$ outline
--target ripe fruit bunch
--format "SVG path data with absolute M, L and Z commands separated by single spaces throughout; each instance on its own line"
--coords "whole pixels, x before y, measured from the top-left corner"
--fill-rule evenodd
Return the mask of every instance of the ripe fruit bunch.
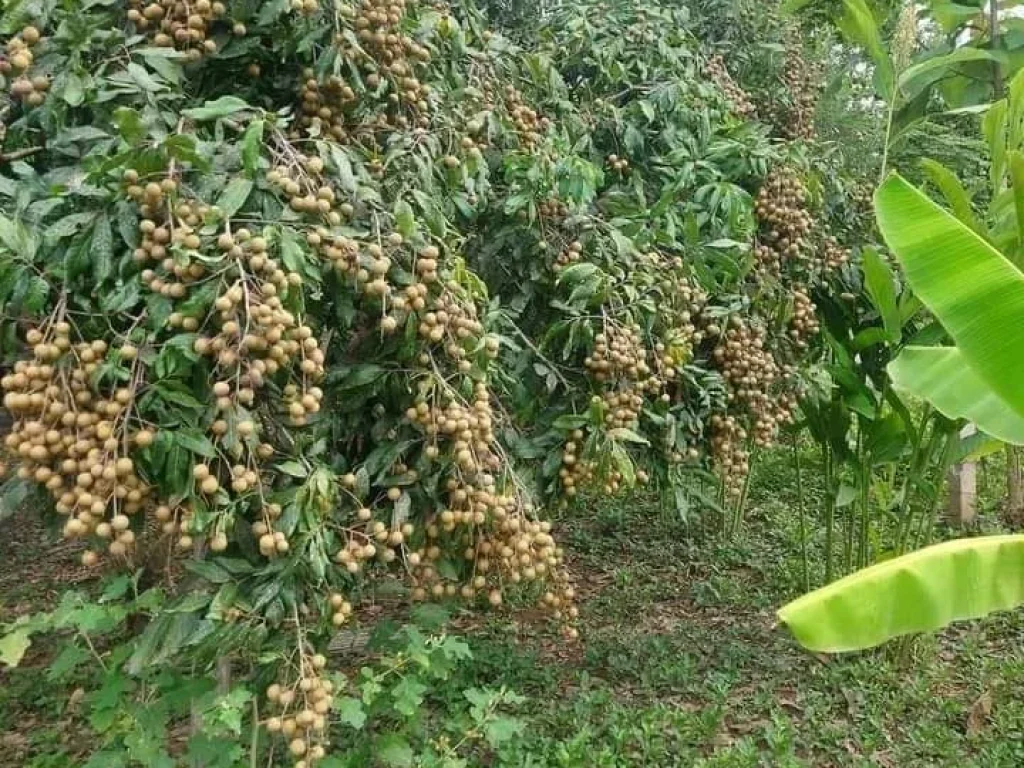
M 4 52 L 0 57 L 0 74 L 11 81 L 9 90 L 11 97 L 31 107 L 43 104 L 50 87 L 50 79 L 44 74 L 32 75 L 31 71 L 34 61 L 33 49 L 41 40 L 41 32 L 37 27 L 29 25 L 7 40 Z
M 792 420 L 795 398 L 790 392 L 778 390 L 786 388 L 784 378 L 788 371 L 778 364 L 766 345 L 767 337 L 764 329 L 739 316 L 734 315 L 712 356 L 728 385 L 728 397 L 732 406 L 748 414 L 752 420 L 753 439 L 756 444 L 763 447 L 771 444 L 779 426 Z
M 303 155 L 290 143 L 279 136 L 275 146 L 278 156 L 278 164 L 266 173 L 265 178 L 271 184 L 277 187 L 287 198 L 288 205 L 293 211 L 322 219 L 325 225 L 336 226 L 353 215 L 354 209 L 350 202 L 339 203 L 338 196 L 332 186 L 323 175 L 325 166 L 321 157 Z M 314 234 L 307 234 L 307 242 L 318 247 L 325 245 L 320 240 L 330 238 L 330 232 L 319 227 Z
M 159 179 L 142 180 L 138 171 L 128 168 L 123 175 L 126 194 L 139 205 L 141 242 L 133 255 L 137 264 L 156 267 L 144 269 L 140 276 L 150 290 L 168 298 L 179 299 L 187 296 L 189 285 L 207 276 L 206 266 L 199 257 L 202 241 L 197 231 L 210 211 L 209 206 L 178 195 L 178 182 L 169 176 Z M 194 331 L 199 327 L 197 318 L 183 318 L 181 325 L 186 331 Z
M 556 198 L 552 198 L 540 202 L 537 206 L 538 216 L 549 221 L 554 224 L 559 224 L 568 216 L 569 212 L 568 206 Z
M 409 4 L 406 0 L 361 0 L 358 7 L 342 6 L 340 13 L 349 28 L 335 36 L 335 43 L 343 57 L 357 65 L 363 74 L 363 81 L 372 100 L 385 98 L 386 110 L 378 114 L 375 121 L 379 127 L 406 128 L 415 126 L 423 128 L 429 125 L 429 86 L 420 80 L 418 74 L 431 59 L 431 51 L 402 30 Z
M 774 117 L 774 123 L 785 138 L 792 140 L 806 140 L 813 139 L 815 134 L 814 117 L 824 75 L 823 65 L 819 62 L 808 62 L 802 55 L 797 46 L 791 46 L 788 52 L 783 77 L 787 99 Z
M 736 115 L 741 118 L 748 119 L 756 115 L 756 108 L 749 96 L 735 81 L 728 72 L 724 59 L 721 55 L 716 54 L 708 59 L 703 66 L 706 77 L 716 84 L 731 104 Z
M 212 35 L 212 28 L 217 21 L 224 19 L 227 13 L 225 4 L 217 0 L 197 0 L 187 3 L 176 0 L 128 0 L 129 8 L 126 16 L 138 30 L 147 34 L 155 46 L 174 48 L 184 51 L 189 61 L 197 61 L 207 54 L 217 51 L 218 46 Z M 232 31 L 238 37 L 247 33 L 243 24 L 234 24 Z
M 357 101 L 355 90 L 339 75 L 332 75 L 322 82 L 317 79 L 315 71 L 308 69 L 303 72 L 303 82 L 300 92 L 301 105 L 300 114 L 295 126 L 296 137 L 325 136 L 343 143 L 349 138 L 347 130 L 346 113 Z
M 850 251 L 842 246 L 835 237 L 829 235 L 824 238 L 819 248 L 819 255 L 815 261 L 815 265 L 819 271 L 824 272 L 837 270 L 850 261 Z
M 136 540 L 131 521 L 152 503 L 153 490 L 138 474 L 131 454 L 152 444 L 155 434 L 132 413 L 141 372 L 135 347 L 128 344 L 111 351 L 103 340 L 72 342 L 72 327 L 59 312 L 39 328 L 29 330 L 26 336 L 33 358 L 16 362 L 13 373 L 3 377 L 4 405 L 16 419 L 11 432 L 5 437 L 5 447 L 18 464 L 17 475 L 43 485 L 53 495 L 57 512 L 68 517 L 63 530 L 67 538 L 93 536 L 106 543 L 111 556 L 127 556 Z M 126 365 L 127 386 L 120 386 L 99 373 L 105 363 Z M 86 550 L 82 562 L 94 565 L 98 555 Z
M 473 402 L 465 402 L 456 390 L 448 389 L 440 396 L 421 396 L 405 415 L 427 437 L 423 455 L 427 462 L 450 467 L 443 486 L 446 497 L 443 510 L 426 520 L 424 546 L 407 550 L 406 561 L 411 570 L 414 599 L 460 596 L 470 601 L 484 594 L 494 607 L 502 602 L 502 590 L 508 585 L 544 579 L 549 584 L 543 601 L 557 619 L 567 620 L 576 616 L 572 603 L 572 588 L 562 565 L 562 551 L 553 542 L 550 523 L 532 520 L 531 508 L 517 493 L 500 490 L 495 474 L 505 474 L 510 469 L 494 433 L 495 422 L 490 393 L 484 381 L 473 385 Z M 456 578 L 438 569 L 438 560 L 466 562 L 468 568 Z M 386 528 L 379 531 L 387 539 Z
M 564 494 L 570 498 L 576 496 L 579 488 L 587 486 L 596 480 L 595 473 L 598 464 L 591 459 L 585 458 L 580 454 L 584 447 L 585 434 L 582 430 L 576 429 L 570 435 L 570 439 L 566 441 L 562 449 L 562 465 L 559 470 L 559 478 Z
M 561 272 L 564 268 L 580 261 L 582 257 L 583 245 L 579 240 L 573 240 L 559 253 L 553 266 L 555 272 Z
M 760 240 L 754 251 L 759 264 L 759 269 L 772 276 L 778 276 L 785 263 L 802 261 L 807 258 L 811 248 L 810 238 L 813 230 L 814 221 L 806 207 L 807 193 L 796 172 L 787 168 L 778 168 L 771 173 L 760 188 L 755 203 L 755 211 L 761 230 Z
M 792 316 L 790 320 L 790 327 L 789 334 L 798 350 L 804 350 L 808 349 L 808 339 L 817 335 L 820 330 L 820 324 L 816 315 L 816 307 L 804 286 L 792 286 L 791 292 L 793 301 Z
M 607 157 L 607 162 L 613 171 L 620 173 L 625 173 L 629 168 L 629 162 L 627 158 L 622 158 L 615 154 L 612 154 Z
M 551 125 L 551 120 L 547 117 L 541 115 L 527 104 L 521 91 L 512 85 L 508 84 L 504 87 L 502 95 L 506 111 L 511 118 L 512 124 L 523 146 L 528 148 L 536 145 L 540 140 L 541 136 Z
M 741 496 L 749 473 L 749 453 L 746 448 L 748 434 L 736 416 L 715 414 L 711 419 L 711 458 L 721 477 L 726 498 L 736 500 Z
M 335 688 L 333 682 L 322 674 L 328 660 L 321 654 L 309 654 L 303 642 L 296 654 L 298 659 L 292 670 L 294 677 L 288 684 L 275 683 L 266 688 L 266 697 L 269 711 L 274 713 L 262 723 L 269 732 L 283 739 L 287 745 L 288 754 L 294 759 L 293 768 L 312 768 L 326 756 L 329 741 L 328 722 L 335 699 Z

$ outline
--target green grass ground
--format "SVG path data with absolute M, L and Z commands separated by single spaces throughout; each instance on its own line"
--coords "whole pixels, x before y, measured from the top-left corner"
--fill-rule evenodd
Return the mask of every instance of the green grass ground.
M 524 740 L 472 765 L 548 768 L 625 766 L 757 766 L 1024 767 L 1024 613 L 1007 614 L 873 652 L 832 658 L 803 653 L 773 621 L 774 609 L 800 592 L 801 566 L 795 496 L 787 456 L 776 453 L 758 467 L 744 530 L 732 543 L 694 538 L 693 527 L 666 517 L 651 504 L 635 498 L 600 501 L 562 521 L 561 529 L 579 583 L 582 643 L 570 648 L 556 640 L 545 626 L 516 613 L 489 617 L 470 639 L 475 658 L 451 684 L 452 698 L 469 686 L 507 686 L 528 698 L 517 713 L 529 723 Z M 22 669 L 0 673 L 0 768 L 71 768 L 88 749 L 75 708 L 75 687 L 47 683 L 45 648 Z M 37 550 L 42 531 L 32 530 L 0 547 L 0 619 L 51 602 L 63 578 L 75 577 L 70 553 Z M 820 578 L 820 541 L 810 541 L 814 578 Z M 808 498 L 814 500 L 813 466 L 808 471 Z M 26 579 L 22 568 L 43 562 Z M 70 571 L 62 574 L 52 563 L 66 563 Z
M 787 456 L 776 454 L 758 469 L 745 529 L 735 543 L 695 542 L 685 537 L 685 528 L 635 500 L 604 502 L 568 524 L 575 571 L 582 582 L 582 652 L 568 656 L 529 637 L 530 629 L 494 623 L 486 638 L 475 640 L 474 682 L 509 685 L 529 697 L 531 736 L 523 749 L 503 755 L 502 766 L 937 766 L 986 768 L 1024 766 L 1024 613 L 1007 614 L 874 652 L 830 658 L 802 652 L 774 622 L 773 609 L 800 593 L 801 564 L 795 498 Z M 812 557 L 821 552 L 819 541 L 810 542 Z M 820 574 L 820 562 L 811 562 L 815 575 Z

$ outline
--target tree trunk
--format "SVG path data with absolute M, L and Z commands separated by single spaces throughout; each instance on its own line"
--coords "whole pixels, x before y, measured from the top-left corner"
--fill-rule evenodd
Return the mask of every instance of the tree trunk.
M 999 4 L 998 0 L 990 0 L 989 5 L 990 47 L 993 52 L 997 51 L 1000 46 L 1000 33 Z M 994 100 L 998 100 L 1002 97 L 1004 89 L 1004 79 L 1001 64 L 997 61 L 993 61 L 993 78 Z
M 1024 473 L 1022 473 L 1022 465 L 1020 448 L 1012 446 L 1007 446 L 1006 451 L 1007 475 L 1007 495 L 1004 512 L 1004 521 L 1011 528 L 1018 529 L 1024 525 Z

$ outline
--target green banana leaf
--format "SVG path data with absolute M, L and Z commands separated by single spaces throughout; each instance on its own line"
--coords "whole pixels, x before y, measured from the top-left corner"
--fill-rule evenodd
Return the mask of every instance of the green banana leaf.
M 876 209 L 879 227 L 889 246 L 902 265 L 908 281 L 915 293 L 937 317 L 952 337 L 964 361 L 982 381 L 1019 416 L 1024 416 L 1024 315 L 1024 274 L 968 227 L 944 210 L 895 173 L 876 191 Z
M 980 430 L 1005 442 L 1024 446 L 1024 419 L 1014 411 L 986 385 L 966 363 L 958 349 L 951 347 L 908 347 L 889 365 L 888 370 L 894 388 L 902 395 L 908 394 L 927 401 L 947 417 L 953 419 L 966 419 L 977 425 Z
M 900 75 L 898 84 L 905 97 L 909 100 L 934 83 L 947 77 L 960 64 L 971 61 L 997 61 L 1005 65 L 1007 61 L 1007 55 L 1001 51 L 965 46 L 943 55 L 935 56 L 908 68 Z
M 937 545 L 867 568 L 795 600 L 776 613 L 801 645 L 812 651 L 828 653 L 850 652 L 874 647 L 898 636 L 938 630 L 956 621 L 978 618 L 998 611 L 1009 610 L 1024 604 L 1024 536 L 1000 536 L 957 540 Z

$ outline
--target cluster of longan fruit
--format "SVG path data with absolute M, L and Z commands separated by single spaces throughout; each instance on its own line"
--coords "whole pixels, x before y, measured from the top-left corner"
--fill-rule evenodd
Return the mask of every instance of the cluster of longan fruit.
M 713 462 L 720 473 L 727 496 L 734 499 L 741 495 L 749 469 L 749 455 L 745 447 L 747 435 L 736 416 L 715 414 L 711 419 L 711 454 Z
M 729 402 L 746 409 L 753 420 L 754 441 L 759 445 L 768 446 L 774 439 L 778 426 L 791 418 L 790 398 L 776 391 L 784 373 L 765 344 L 766 336 L 764 330 L 737 316 L 733 317 L 713 353 L 713 360 L 727 382 Z
M 322 218 L 328 225 L 335 226 L 354 213 L 354 207 L 349 203 L 340 203 L 334 190 L 321 176 L 325 167 L 322 159 L 314 155 L 308 156 L 296 153 L 287 164 L 282 163 L 269 170 L 265 176 L 268 183 L 278 187 L 287 198 L 289 207 L 296 212 Z M 307 238 L 312 245 L 319 245 L 314 236 L 308 234 Z
M 541 605 L 552 611 L 554 618 L 565 621 L 575 619 L 574 592 L 562 564 L 564 554 L 550 534 L 550 522 L 528 520 L 524 505 L 516 496 L 497 493 L 492 479 L 465 484 L 451 477 L 448 482 L 449 506 L 426 525 L 426 547 L 408 554 L 407 561 L 412 569 L 413 598 L 418 600 L 459 596 L 469 600 L 483 595 L 492 606 L 499 606 L 503 600 L 503 588 L 509 584 L 546 580 L 548 589 L 541 598 Z M 462 581 L 445 578 L 434 565 L 446 555 L 442 547 L 458 552 L 461 547 L 462 557 L 471 572 Z M 568 634 L 575 638 L 575 629 L 568 628 Z
M 814 137 L 814 117 L 821 85 L 824 75 L 824 65 L 819 62 L 808 62 L 795 48 L 790 48 L 787 58 L 783 75 L 783 81 L 788 100 L 775 119 L 776 126 L 781 132 L 784 138 L 792 140 L 802 139 L 806 140 Z
M 239 280 L 225 290 L 214 303 L 220 331 L 214 336 L 201 335 L 194 341 L 196 353 L 214 358 L 218 367 L 224 372 L 223 381 L 214 386 L 226 385 L 229 391 L 222 397 L 218 396 L 218 407 L 229 413 L 236 405 L 251 406 L 255 398 L 255 392 L 263 387 L 268 376 L 273 376 L 283 370 L 297 370 L 299 384 L 290 383 L 282 389 L 283 401 L 292 426 L 305 425 L 308 415 L 318 412 L 323 393 L 315 384 L 323 378 L 325 356 L 311 328 L 301 323 L 282 303 L 274 282 L 260 282 L 252 276 Z M 252 238 L 255 243 L 246 249 L 250 268 L 256 259 L 272 262 L 263 268 L 278 271 L 276 263 L 265 254 L 266 245 L 262 238 Z M 241 421 L 235 426 L 239 437 L 245 440 L 254 435 L 254 428 L 242 429 L 245 424 L 252 426 L 252 421 Z M 239 229 L 235 237 L 245 232 Z
M 307 69 L 303 74 L 303 82 L 300 93 L 301 104 L 296 125 L 308 135 L 321 135 L 339 142 L 346 142 L 348 134 L 345 112 L 357 101 L 355 90 L 339 75 L 332 75 L 322 82 L 317 79 L 315 71 Z
M 505 105 L 514 127 L 524 145 L 532 146 L 539 142 L 541 134 L 549 128 L 551 124 L 550 118 L 541 115 L 535 110 L 526 104 L 522 93 L 510 83 L 504 87 L 504 97 Z
M 225 4 L 216 0 L 194 0 L 190 3 L 179 0 L 128 0 L 127 18 L 141 31 L 149 35 L 154 46 L 171 47 L 184 51 L 189 61 L 197 61 L 206 53 L 217 51 L 217 43 L 211 36 L 211 27 L 219 20 L 223 19 L 227 12 Z M 239 37 L 247 33 L 244 24 L 237 23 L 232 26 L 232 33 Z
M 275 530 L 275 524 L 280 518 L 282 514 L 282 507 L 277 503 L 261 503 L 258 512 L 260 518 L 251 524 L 251 531 L 257 542 L 258 549 L 263 556 L 269 558 L 286 554 L 290 551 L 290 544 L 283 531 Z M 258 475 L 255 480 L 259 481 Z
M 630 165 L 628 159 L 620 157 L 615 154 L 610 154 L 607 158 L 607 162 L 613 171 L 620 173 L 625 173 L 628 169 Z
M 698 327 L 698 321 L 707 305 L 708 294 L 688 276 L 666 275 L 670 270 L 665 258 L 660 260 L 661 267 L 654 277 L 659 278 L 664 306 L 664 316 L 669 327 L 663 338 L 674 349 L 681 347 L 692 350 L 693 345 L 701 343 L 709 329 Z M 659 342 L 655 349 L 656 370 L 662 375 L 670 378 L 674 377 L 676 359 L 670 363 L 665 357 L 665 345 Z
M 417 71 L 431 60 L 430 50 L 403 32 L 402 26 L 407 10 L 407 0 L 361 0 L 357 8 L 345 7 L 343 13 L 351 22 L 358 44 L 351 46 L 345 36 L 340 35 L 335 39 L 343 56 L 359 65 L 364 74 L 363 81 L 370 90 L 377 91 L 385 82 L 389 112 L 378 116 L 379 124 L 405 128 L 413 124 L 425 128 L 429 123 L 429 86 L 417 78 Z M 412 119 L 402 112 L 404 107 L 411 114 Z
M 582 430 L 577 429 L 572 432 L 562 449 L 562 465 L 559 470 L 559 479 L 566 496 L 571 497 L 575 496 L 580 488 L 585 486 L 594 480 L 596 466 L 595 462 L 581 457 L 580 452 L 585 435 Z
M 319 10 L 320 6 L 318 0 L 290 0 L 290 8 L 294 11 L 309 16 L 315 15 Z
M 22 101 L 29 106 L 38 106 L 42 104 L 50 87 L 50 79 L 44 75 L 29 76 L 34 60 L 32 49 L 41 40 L 41 32 L 37 27 L 29 25 L 12 37 L 6 42 L 4 55 L 0 57 L 0 74 L 6 76 L 15 75 L 10 85 L 10 93 L 13 98 Z
M 271 684 L 266 691 L 266 697 L 270 710 L 275 713 L 264 721 L 264 725 L 270 734 L 278 734 L 287 741 L 289 754 L 294 758 L 293 768 L 312 768 L 325 757 L 328 744 L 328 720 L 334 701 L 335 690 L 332 681 L 323 675 L 328 660 L 321 654 L 309 655 L 300 649 L 300 662 L 297 678 L 291 685 Z
M 760 224 L 760 242 L 754 252 L 760 268 L 777 276 L 783 263 L 805 258 L 810 247 L 809 239 L 813 228 L 813 218 L 806 208 L 807 196 L 806 190 L 795 172 L 787 168 L 778 168 L 770 174 L 759 191 L 755 203 L 755 212 Z
M 189 286 L 207 275 L 206 266 L 196 258 L 203 245 L 199 230 L 210 210 L 209 206 L 190 200 L 180 199 L 175 203 L 179 184 L 172 178 L 166 177 L 160 181 L 142 182 L 137 171 L 128 168 L 123 176 L 128 196 L 139 204 L 141 219 L 139 225 L 141 240 L 133 255 L 137 264 L 144 265 L 155 262 L 156 269 L 148 267 L 141 272 L 141 280 L 154 292 L 170 298 L 182 298 L 187 295 Z M 190 332 L 199 328 L 196 318 L 181 318 L 181 327 Z M 172 251 L 177 250 L 177 259 Z
M 607 331 L 596 335 L 593 350 L 584 360 L 584 365 L 596 382 L 604 382 L 620 378 L 639 380 L 650 372 L 646 360 L 646 354 L 638 327 L 609 324 Z
M 384 563 L 394 562 L 402 550 L 406 539 L 414 533 L 414 526 L 410 523 L 404 523 L 390 528 L 385 522 L 372 520 L 372 510 L 364 507 L 359 509 L 357 513 L 358 520 L 365 523 L 365 530 L 348 529 L 346 543 L 335 555 L 335 561 L 353 575 L 361 572 L 366 564 L 376 559 Z M 352 611 L 335 612 L 332 618 L 335 623 L 343 622 Z M 401 495 L 401 490 L 396 488 L 389 490 L 389 499 L 393 496 L 396 501 Z
M 752 117 L 756 112 L 756 108 L 746 92 L 737 84 L 728 71 L 723 56 L 715 54 L 705 62 L 704 69 L 706 75 L 722 92 L 726 99 L 731 105 L 736 115 L 745 119 Z
M 491 450 L 495 442 L 493 413 L 488 388 L 482 381 L 474 384 L 474 399 L 472 404 L 463 404 L 453 399 L 438 405 L 421 398 L 405 412 L 407 419 L 423 430 L 429 441 L 422 454 L 429 460 L 438 459 L 441 449 L 439 442 L 444 441 L 450 443 L 450 456 L 461 471 L 472 474 L 478 471 L 495 471 L 501 467 L 500 458 Z
M 583 246 L 579 240 L 574 240 L 566 245 L 558 255 L 555 261 L 554 269 L 557 273 L 566 267 L 579 262 L 582 258 Z
M 538 214 L 542 218 L 550 220 L 555 223 L 559 223 L 567 217 L 569 212 L 568 205 L 554 198 L 539 202 L 537 205 Z
M 70 323 L 56 320 L 25 334 L 33 358 L 16 362 L 13 372 L 0 380 L 5 393 L 3 403 L 16 420 L 4 443 L 9 453 L 18 463 L 17 476 L 43 485 L 55 499 L 57 512 L 68 517 L 63 532 L 69 538 L 92 536 L 107 542 L 107 550 L 114 556 L 126 556 L 135 541 L 130 519 L 145 509 L 153 490 L 138 474 L 131 452 L 153 444 L 155 433 L 132 418 L 135 385 L 99 387 L 95 382 L 101 364 L 110 357 L 107 343 L 101 340 L 72 343 Z M 137 348 L 127 343 L 112 356 L 130 365 L 136 359 Z M 87 566 L 95 563 L 99 556 L 88 550 L 82 557 Z
M 793 308 L 790 323 L 789 335 L 798 350 L 806 350 L 808 346 L 808 340 L 819 332 L 820 326 L 816 313 L 816 306 L 804 287 L 795 285 L 792 289 Z
M 443 349 L 448 358 L 455 362 L 460 373 L 469 373 L 472 369 L 472 364 L 468 357 L 467 348 L 483 334 L 483 326 L 477 316 L 478 312 L 475 303 L 465 300 L 452 290 L 445 290 L 429 304 L 426 312 L 420 315 L 419 334 L 422 339 L 431 344 L 444 343 Z M 498 356 L 500 346 L 495 337 L 487 337 L 483 342 L 485 353 L 490 360 Z
M 829 235 L 824 238 L 819 249 L 819 255 L 815 262 L 818 267 L 826 271 L 836 270 L 848 263 L 850 256 L 849 249 L 843 247 L 834 236 Z

